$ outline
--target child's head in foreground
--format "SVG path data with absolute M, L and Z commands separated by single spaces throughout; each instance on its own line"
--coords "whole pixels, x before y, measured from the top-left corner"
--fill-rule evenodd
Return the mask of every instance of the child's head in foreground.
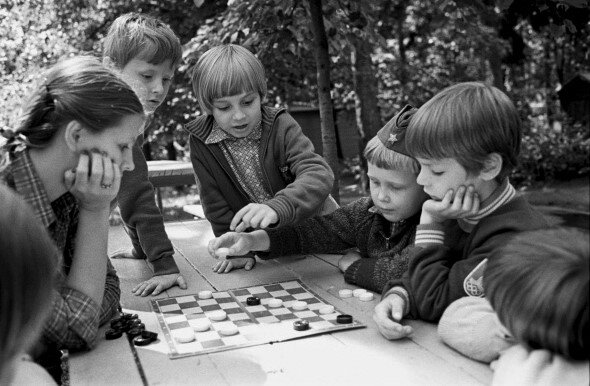
M 503 248 L 494 253 L 488 261 L 484 276 L 484 285 L 487 297 L 502 323 L 513 335 L 516 340 L 534 349 L 546 349 L 573 359 L 588 359 L 590 354 L 589 297 L 590 242 L 587 234 L 578 230 L 561 228 L 525 232 L 515 237 Z
M 376 136 L 371 139 L 366 146 L 363 154 L 368 163 L 368 177 L 370 181 L 371 198 L 379 211 L 388 221 L 393 222 L 404 220 L 419 212 L 426 197 L 421 186 L 417 184 L 416 177 L 420 170 L 420 166 L 416 160 L 408 155 L 405 145 L 405 130 L 416 109 L 406 106 L 383 127 Z
M 0 279 L 0 384 L 10 384 L 13 362 L 18 354 L 26 352 L 36 341 L 41 331 L 44 320 L 50 309 L 52 302 L 52 292 L 58 261 L 58 254 L 47 233 L 25 202 L 4 185 L 0 185 L 0 230 Z M 34 235 L 35 242 L 30 241 Z
M 124 80 L 129 83 L 140 99 L 147 113 L 153 112 L 165 99 L 175 71 L 182 57 L 182 47 L 179 39 L 168 25 L 152 17 L 136 13 L 127 13 L 117 18 L 110 27 L 104 42 L 103 59 L 106 65 L 117 71 Z
M 501 183 L 511 172 L 517 163 L 521 138 L 521 125 L 518 113 L 514 105 L 507 95 L 492 86 L 477 82 L 466 82 L 451 86 L 438 93 L 417 110 L 408 127 L 407 142 L 408 151 L 420 162 L 422 168 L 418 181 L 432 198 L 440 200 L 449 189 L 456 190 L 459 186 L 473 185 L 476 192 L 481 185 L 487 183 Z
M 261 104 L 267 95 L 267 86 L 264 69 L 261 62 L 254 54 L 244 47 L 233 44 L 227 44 L 214 47 L 205 52 L 199 59 L 195 67 L 192 77 L 192 85 L 201 109 L 206 113 L 213 116 L 221 129 L 235 137 L 241 138 L 246 136 L 255 129 L 261 119 Z

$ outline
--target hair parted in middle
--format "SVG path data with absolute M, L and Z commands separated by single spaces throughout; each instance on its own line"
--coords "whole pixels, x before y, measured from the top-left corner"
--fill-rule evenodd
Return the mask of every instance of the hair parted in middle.
M 246 92 L 257 92 L 263 101 L 267 95 L 267 85 L 264 68 L 259 59 L 245 47 L 233 44 L 227 44 L 214 47 L 205 52 L 198 60 L 193 70 L 192 79 L 193 88 L 200 106 L 207 114 L 211 114 L 213 109 L 213 101 L 219 98 L 237 95 Z
M 581 359 L 588 360 L 590 356 L 589 296 L 590 266 L 590 243 L 588 234 L 573 228 L 555 228 L 524 232 L 514 237 L 503 247 L 493 252 L 487 263 L 483 280 L 486 296 L 502 323 L 518 341 L 534 349 L 546 349 L 572 359 Z
M 123 68 L 133 59 L 142 59 L 149 63 L 157 65 L 171 59 L 173 70 L 177 67 L 182 58 L 182 46 L 178 37 L 169 26 L 157 19 L 147 15 L 132 12 L 120 16 L 112 23 L 105 38 L 103 48 L 103 56 L 111 59 L 117 67 Z
M 476 173 L 483 170 L 485 162 L 491 153 L 498 153 L 502 159 L 502 168 L 496 179 L 501 181 L 510 174 L 517 165 L 521 142 L 521 122 L 517 111 L 513 103 L 506 94 L 494 87 L 480 82 L 465 82 L 448 87 L 437 94 L 418 109 L 409 125 L 407 135 L 407 149 L 414 157 L 432 159 L 453 158 L 470 173 Z

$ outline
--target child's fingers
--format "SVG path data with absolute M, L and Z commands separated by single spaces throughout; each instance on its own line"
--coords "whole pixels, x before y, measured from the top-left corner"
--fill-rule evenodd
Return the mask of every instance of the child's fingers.
M 259 211 L 254 213 L 249 222 L 251 228 L 257 229 L 257 228 L 261 227 L 261 224 L 265 217 L 265 215 L 264 211 Z
M 225 265 L 225 261 L 221 261 L 217 263 L 216 263 L 214 267 L 213 266 L 213 270 L 214 272 L 218 272 L 223 269 L 224 269 Z
M 273 223 L 274 223 L 274 219 L 272 213 L 267 213 L 263 218 L 260 223 L 260 228 L 263 229 L 267 228 L 269 226 Z
M 208 244 L 208 251 L 211 257 L 216 258 L 217 258 L 217 256 L 215 252 L 217 248 L 219 241 L 218 237 L 214 239 L 210 240 Z
M 250 270 L 254 267 L 255 261 L 254 259 L 249 259 L 245 265 L 245 270 Z
M 466 189 L 464 186 L 460 186 L 457 190 L 452 202 L 451 208 L 455 213 L 460 212 L 463 206 L 463 201 L 465 194 Z
M 239 210 L 234 216 L 230 224 L 230 230 L 234 231 L 238 231 L 236 228 L 240 222 L 241 222 L 244 215 L 248 211 L 249 207 L 249 205 L 247 205 Z
M 472 208 L 474 195 L 474 188 L 471 184 L 466 190 L 465 195 L 463 199 L 461 211 L 465 213 L 469 213 L 472 212 Z
M 480 202 L 479 195 L 476 193 L 474 193 L 473 196 L 473 201 L 472 208 L 470 216 L 476 215 L 479 211 L 480 207 Z
M 178 274 L 180 275 L 177 276 L 176 283 L 179 287 L 179 288 L 183 289 L 187 289 L 188 287 L 188 286 L 185 279 L 182 275 Z
M 447 191 L 443 197 L 443 198 L 440 203 L 442 207 L 446 208 L 450 206 L 453 199 L 454 193 L 455 192 L 451 189 Z
M 227 263 L 225 268 L 224 273 L 229 273 L 233 268 L 233 262 L 228 260 L 226 260 L 226 264 Z
M 156 296 L 163 292 L 165 288 L 164 287 L 162 283 L 158 283 L 154 289 L 151 293 L 152 296 Z
M 248 227 L 244 222 L 240 222 L 235 228 L 234 231 L 237 232 L 241 232 L 245 231 Z

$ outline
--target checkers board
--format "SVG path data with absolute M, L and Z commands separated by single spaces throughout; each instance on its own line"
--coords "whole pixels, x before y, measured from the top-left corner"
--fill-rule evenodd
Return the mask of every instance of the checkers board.
M 212 299 L 201 299 L 196 295 L 191 295 L 152 300 L 151 305 L 160 325 L 164 338 L 170 349 L 169 357 L 173 359 L 193 355 L 197 355 L 274 342 L 278 342 L 307 336 L 361 327 L 365 325 L 355 320 L 347 324 L 338 324 L 335 318 L 342 313 L 336 308 L 329 314 L 322 314 L 318 311 L 323 307 L 330 304 L 304 285 L 300 280 L 290 281 L 242 288 L 212 293 Z M 180 343 L 174 339 L 175 331 L 191 329 L 202 317 L 210 320 L 211 326 L 209 330 L 204 332 L 193 331 L 196 339 L 188 343 Z M 215 310 L 224 310 L 228 317 L 222 321 L 211 320 L 208 315 Z M 309 330 L 297 331 L 292 327 L 295 320 L 305 320 L 309 322 Z M 217 332 L 230 325 L 235 325 L 238 329 L 238 334 L 225 336 Z M 302 311 L 293 310 L 292 303 L 302 300 L 308 304 L 308 308 Z M 254 295 L 261 299 L 260 305 L 248 306 L 245 299 Z M 273 298 L 281 299 L 283 303 L 281 307 L 274 308 L 268 307 L 268 301 Z

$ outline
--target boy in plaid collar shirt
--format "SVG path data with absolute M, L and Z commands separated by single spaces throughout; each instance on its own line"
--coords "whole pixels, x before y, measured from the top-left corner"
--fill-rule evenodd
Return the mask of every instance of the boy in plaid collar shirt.
M 283 109 L 270 108 L 262 105 L 267 91 L 264 70 L 259 60 L 247 48 L 230 44 L 212 48 L 199 58 L 192 79 L 193 87 L 201 109 L 206 113 L 184 127 L 189 132 L 191 159 L 199 186 L 199 192 L 205 215 L 211 224 L 216 237 L 230 230 L 241 231 L 260 228 L 279 227 L 297 223 L 317 213 L 329 213 L 338 206 L 329 195 L 334 181 L 334 174 L 324 159 L 314 151 L 312 143 L 303 133 L 296 121 Z M 246 259 L 232 261 L 221 269 L 219 265 L 214 268 L 218 273 L 228 272 L 234 268 L 251 269 L 256 261 L 252 256 Z

